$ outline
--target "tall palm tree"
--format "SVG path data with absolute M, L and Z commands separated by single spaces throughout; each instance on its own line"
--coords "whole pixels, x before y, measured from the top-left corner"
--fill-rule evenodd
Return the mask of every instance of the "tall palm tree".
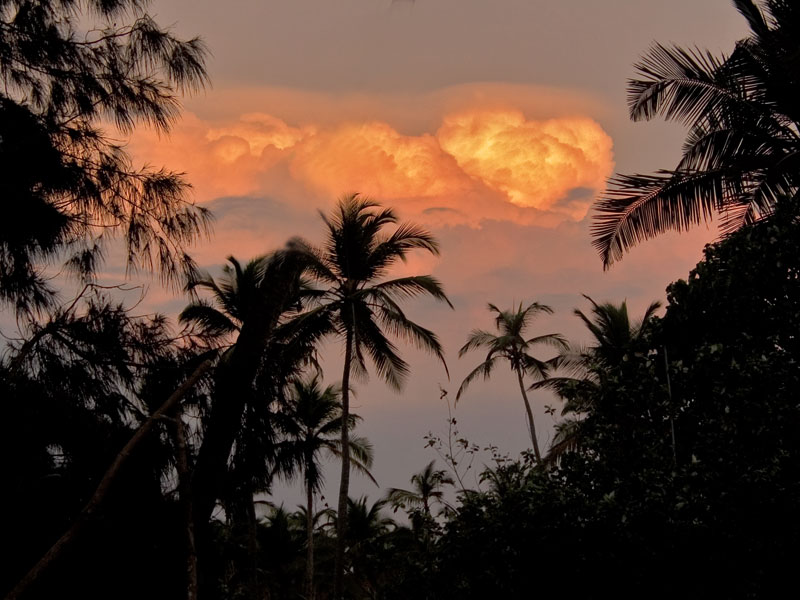
M 411 342 L 436 356 L 445 364 L 441 346 L 436 334 L 408 319 L 399 303 L 411 297 L 428 295 L 451 306 L 439 282 L 429 274 L 387 279 L 392 267 L 412 250 L 419 249 L 438 256 L 439 245 L 428 231 L 413 224 L 399 223 L 394 212 L 369 199 L 355 194 L 342 198 L 329 216 L 321 215 L 328 231 L 322 248 L 317 248 L 298 238 L 289 243 L 308 261 L 309 273 L 326 287 L 319 307 L 305 314 L 301 321 L 306 324 L 318 322 L 329 324 L 332 332 L 344 342 L 344 362 L 341 388 L 343 423 L 349 423 L 350 380 L 352 373 L 367 375 L 367 355 L 379 375 L 393 388 L 400 389 L 409 367 L 398 354 L 396 346 L 387 336 L 386 332 Z M 342 470 L 338 503 L 337 544 L 335 566 L 334 597 L 339 600 L 342 590 L 344 548 L 347 520 L 350 462 L 348 430 L 347 425 L 341 430 Z
M 589 296 L 583 295 L 592 305 L 589 316 L 577 308 L 573 312 L 584 324 L 594 339 L 593 343 L 587 348 L 568 348 L 557 357 L 554 364 L 563 375 L 546 378 L 531 385 L 532 389 L 548 388 L 556 392 L 565 402 L 561 415 L 570 415 L 556 426 L 556 433 L 546 457 L 547 462 L 557 462 L 564 453 L 573 450 L 580 444 L 583 415 L 592 409 L 592 400 L 610 372 L 623 363 L 627 355 L 639 348 L 648 325 L 661 305 L 658 301 L 651 302 L 639 321 L 630 321 L 626 300 L 617 305 L 609 302 L 598 303 Z
M 526 338 L 526 329 L 534 318 L 541 313 L 552 314 L 552 309 L 548 306 L 534 302 L 523 308 L 522 303 L 515 309 L 502 311 L 491 303 L 487 305 L 491 312 L 496 313 L 495 324 L 498 334 L 476 329 L 469 334 L 466 342 L 459 351 L 459 358 L 474 349 L 489 348 L 485 360 L 469 373 L 462 382 L 456 397 L 456 402 L 475 379 L 481 376 L 485 379 L 489 378 L 496 365 L 502 360 L 508 361 L 511 370 L 516 374 L 526 411 L 529 431 L 534 452 L 537 461 L 542 461 L 537 438 L 533 414 L 528 398 L 523 376 L 528 375 L 538 380 L 546 378 L 553 365 L 552 359 L 541 360 L 528 353 L 534 346 L 545 345 L 564 350 L 569 346 L 566 341 L 560 334 L 552 333 Z
M 275 380 L 293 372 L 311 347 L 307 344 L 283 339 L 280 328 L 287 318 L 302 308 L 303 266 L 292 252 L 279 251 L 250 261 L 244 267 L 232 256 L 218 281 L 206 274 L 188 284 L 191 290 L 204 289 L 211 293 L 213 302 L 195 299 L 180 315 L 180 320 L 197 324 L 201 333 L 212 339 L 221 340 L 229 346 L 218 369 L 214 400 L 207 420 L 192 479 L 192 492 L 195 523 L 199 538 L 204 531 L 220 493 L 230 481 L 229 460 L 235 441 L 237 452 L 233 463 L 253 465 L 253 461 L 241 452 L 256 444 L 259 464 L 264 465 L 263 450 L 270 440 L 268 435 L 260 435 L 258 440 L 249 434 L 243 437 L 243 428 L 255 418 L 262 425 L 246 428 L 248 432 L 270 433 L 263 427 L 266 407 L 273 398 L 263 399 L 284 383 L 279 381 L 263 382 L 264 371 Z M 246 469 L 236 469 L 234 475 L 243 491 L 253 490 L 256 481 Z M 268 483 L 268 469 L 261 470 L 261 483 Z M 245 505 L 244 509 L 254 521 L 252 507 Z M 271 385 L 273 390 L 264 390 L 265 385 Z
M 295 379 L 292 383 L 289 401 L 275 416 L 278 428 L 284 439 L 278 443 L 276 462 L 283 470 L 283 474 L 289 478 L 297 471 L 301 472 L 306 493 L 306 504 L 305 508 L 307 541 L 306 581 L 306 598 L 314 598 L 314 497 L 321 490 L 324 480 L 320 459 L 324 454 L 341 458 L 341 432 L 343 425 L 341 404 L 338 391 L 333 385 L 322 389 L 317 376 L 308 380 Z M 377 485 L 369 470 L 372 465 L 374 456 L 371 444 L 363 437 L 349 438 L 349 449 L 352 467 L 365 474 Z M 350 413 L 348 426 L 351 430 L 361 417 Z
M 731 55 L 718 57 L 706 52 L 656 44 L 636 66 L 640 77 L 628 83 L 628 103 L 632 120 L 649 120 L 657 116 L 683 123 L 689 130 L 677 168 L 659 171 L 654 175 L 618 175 L 611 180 L 607 194 L 596 203 L 593 230 L 594 243 L 606 266 L 621 258 L 624 252 L 638 243 L 669 230 L 681 231 L 719 214 L 724 234 L 771 214 L 780 205 L 795 204 L 800 177 L 800 5 L 782 0 L 734 0 L 734 5 L 746 19 L 752 33 L 738 43 Z

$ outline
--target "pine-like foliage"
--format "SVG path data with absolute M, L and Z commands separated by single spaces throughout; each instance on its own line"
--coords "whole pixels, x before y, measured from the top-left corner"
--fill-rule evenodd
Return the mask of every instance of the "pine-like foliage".
M 7 210 L 0 226 L 0 298 L 24 310 L 47 305 L 54 294 L 42 272 L 43 265 L 64 259 L 69 270 L 86 279 L 92 279 L 103 256 L 106 240 L 117 235 L 124 240 L 128 270 L 156 270 L 166 282 L 176 282 L 194 268 L 186 246 L 208 230 L 209 213 L 187 201 L 188 184 L 177 174 L 165 170 L 134 166 L 120 139 L 112 138 L 102 127 L 110 125 L 118 138 L 124 138 L 141 124 L 165 133 L 179 115 L 179 93 L 195 91 L 206 85 L 205 46 L 198 38 L 184 41 L 159 26 L 146 12 L 147 1 L 137 0 L 1 0 L 0 5 L 0 189 Z

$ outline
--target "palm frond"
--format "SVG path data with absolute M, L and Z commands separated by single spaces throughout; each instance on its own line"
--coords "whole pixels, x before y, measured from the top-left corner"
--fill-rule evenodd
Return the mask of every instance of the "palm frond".
M 765 36 L 769 31 L 769 27 L 765 19 L 764 15 L 753 0 L 733 0 L 734 5 L 739 12 L 745 17 L 751 30 L 756 36 Z
M 396 347 L 385 335 L 370 316 L 366 316 L 362 314 L 358 321 L 356 340 L 358 347 L 366 349 L 379 376 L 383 379 L 393 388 L 397 390 L 401 390 L 403 382 L 409 371 L 408 364 L 398 355 Z M 361 313 L 365 312 L 362 308 Z
M 574 418 L 570 418 L 561 422 L 556 425 L 556 434 L 545 457 L 545 462 L 551 464 L 558 464 L 563 456 L 567 453 L 575 450 L 580 446 L 583 434 L 582 425 L 582 420 Z
M 725 57 L 720 59 L 707 52 L 696 49 L 691 50 L 655 44 L 635 67 L 642 79 L 633 79 L 628 82 L 628 102 L 631 120 L 649 120 L 657 116 L 680 121 L 689 126 L 709 113 L 719 109 L 719 102 L 739 102 L 743 98 L 729 87 L 730 78 L 726 77 L 720 82 Z
M 463 380 L 456 394 L 456 404 L 461 396 L 475 379 L 482 376 L 485 379 L 489 379 L 494 368 L 500 357 L 496 356 L 491 356 L 486 360 L 472 370 Z
M 421 326 L 407 318 L 400 310 L 391 306 L 378 306 L 377 315 L 383 325 L 394 337 L 402 339 L 412 343 L 418 348 L 436 356 L 442 364 L 449 379 L 449 372 L 440 342 L 437 335 L 430 330 Z
M 198 325 L 204 335 L 215 337 L 226 335 L 240 330 L 240 325 L 205 300 L 198 300 L 191 303 L 180 313 L 178 318 L 179 322 L 186 324 L 192 323 Z
M 397 299 L 413 298 L 423 294 L 427 294 L 437 300 L 445 302 L 450 308 L 454 307 L 444 292 L 442 284 L 435 278 L 429 275 L 423 275 L 421 276 L 412 276 L 394 279 L 376 284 L 374 288 L 382 291 Z
M 741 195 L 742 189 L 736 189 L 736 180 L 727 178 L 729 169 L 687 173 L 660 170 L 656 175 L 619 175 L 611 179 L 606 195 L 595 203 L 592 227 L 593 245 L 602 257 L 605 269 L 621 258 L 625 251 L 638 244 L 670 230 L 685 231 L 697 224 L 711 220 L 718 209 L 724 206 L 726 197 Z
M 561 351 L 566 351 L 570 347 L 569 343 L 563 335 L 556 333 L 546 334 L 532 337 L 525 341 L 525 346 L 528 347 L 538 345 L 544 345 L 549 346 Z
M 461 347 L 458 354 L 459 358 L 463 357 L 468 352 L 477 349 L 487 347 L 491 348 L 496 346 L 497 336 L 484 330 L 473 329 L 468 336 L 467 342 Z

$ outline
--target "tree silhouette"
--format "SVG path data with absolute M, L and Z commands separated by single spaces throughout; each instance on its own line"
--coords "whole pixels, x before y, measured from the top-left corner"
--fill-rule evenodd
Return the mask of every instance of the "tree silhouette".
M 238 489 L 239 499 L 253 530 L 255 519 L 251 496 L 260 488 L 268 488 L 271 470 L 267 465 L 273 442 L 269 408 L 288 377 L 297 370 L 299 362 L 309 355 L 310 345 L 288 333 L 286 338 L 279 331 L 280 325 L 301 309 L 302 267 L 293 253 L 279 251 L 249 262 L 244 268 L 234 258 L 218 281 L 206 274 L 190 283 L 189 288 L 204 288 L 210 290 L 217 305 L 201 300 L 194 300 L 180 316 L 183 321 L 197 323 L 204 334 L 223 336 L 238 333 L 217 369 L 215 390 L 210 413 L 204 421 L 203 440 L 199 450 L 192 479 L 193 510 L 201 561 L 204 546 L 208 541 L 208 522 L 217 500 L 228 486 Z
M 208 211 L 187 202 L 187 184 L 179 175 L 160 169 L 134 168 L 121 142 L 111 140 L 99 126 L 110 122 L 123 137 L 141 124 L 166 132 L 179 114 L 178 93 L 195 91 L 206 85 L 205 46 L 198 38 L 184 41 L 158 26 L 139 0 L 43 1 L 31 2 L 17 0 L 0 6 L 0 75 L 5 84 L 0 96 L 0 163 L 4 164 L 0 186 L 11 210 L 0 227 L 0 297 L 24 311 L 48 305 L 55 294 L 39 270 L 43 263 L 66 257 L 66 266 L 84 280 L 91 280 L 103 258 L 106 240 L 119 233 L 126 248 L 128 270 L 157 269 L 165 281 L 176 282 L 195 267 L 186 246 L 208 230 Z
M 443 498 L 444 494 L 442 488 L 446 485 L 454 485 L 454 479 L 448 475 L 447 470 L 438 470 L 434 468 L 435 460 L 427 464 L 423 470 L 411 477 L 412 490 L 390 488 L 387 493 L 386 500 L 396 510 L 401 508 L 409 513 L 413 526 L 425 536 L 429 535 L 429 531 L 434 522 L 434 516 L 432 512 L 433 503 L 448 507 Z
M 85 555 L 86 547 L 80 550 L 79 539 L 89 531 L 97 535 L 95 523 L 103 511 L 109 528 L 116 519 L 109 516 L 108 505 L 118 503 L 121 495 L 138 493 L 128 488 L 148 470 L 152 479 L 148 494 L 161 499 L 162 485 L 159 478 L 168 469 L 169 457 L 155 432 L 160 430 L 179 402 L 197 392 L 194 388 L 212 362 L 195 348 L 177 346 L 166 319 L 131 317 L 122 305 L 113 305 L 102 295 L 80 296 L 66 308 L 58 311 L 11 355 L 8 367 L 4 361 L 1 380 L 9 401 L 22 391 L 30 404 L 8 420 L 17 428 L 33 414 L 39 413 L 37 431 L 31 442 L 23 444 L 24 429 L 16 432 L 6 427 L 3 437 L 11 447 L 41 446 L 48 455 L 47 447 L 57 447 L 64 465 L 79 466 L 70 476 L 76 488 L 63 495 L 65 520 L 43 540 L 34 535 L 33 551 L 23 555 L 23 562 L 9 571 L 18 578 L 37 555 L 41 557 L 8 593 L 7 598 L 18 598 L 27 592 L 32 584 L 50 580 L 46 572 L 72 548 L 78 556 Z M 149 504 L 138 515 L 124 517 L 131 523 L 154 508 Z M 13 476 L 8 483 L 24 494 L 25 480 L 15 482 Z M 106 576 L 97 574 L 98 581 L 104 581 Z
M 584 296 L 592 305 L 590 316 L 576 308 L 573 313 L 581 320 L 594 338 L 594 342 L 587 348 L 568 348 L 555 359 L 554 364 L 563 375 L 546 378 L 531 385 L 532 389 L 548 388 L 556 392 L 565 403 L 561 415 L 571 415 L 556 425 L 556 434 L 545 459 L 556 463 L 564 453 L 574 449 L 580 443 L 583 414 L 599 408 L 594 405 L 595 399 L 602 396 L 600 392 L 610 377 L 616 376 L 620 367 L 629 356 L 641 350 L 646 330 L 655 313 L 661 306 L 660 302 L 654 301 L 647 307 L 641 320 L 632 322 L 629 317 L 626 300 L 617 305 L 607 302 L 600 304 L 588 296 Z
M 314 598 L 314 497 L 321 490 L 324 480 L 320 459 L 325 454 L 341 458 L 341 432 L 343 424 L 338 390 L 331 385 L 322 390 L 318 376 L 306 381 L 296 379 L 290 386 L 291 391 L 288 401 L 275 416 L 276 421 L 283 438 L 277 445 L 277 464 L 290 479 L 297 470 L 301 474 L 306 494 L 306 504 L 305 508 L 307 541 L 306 580 L 306 598 Z M 369 471 L 373 461 L 372 445 L 364 437 L 354 437 L 349 440 L 352 467 L 365 474 L 377 484 Z M 352 429 L 361 417 L 350 413 L 348 428 Z
M 329 216 L 321 215 L 327 228 L 327 238 L 322 248 L 315 248 L 299 238 L 289 244 L 307 260 L 309 273 L 326 287 L 321 306 L 305 314 L 301 320 L 305 323 L 329 323 L 335 335 L 344 342 L 344 363 L 342 379 L 342 420 L 349 423 L 350 380 L 352 373 L 365 376 L 367 372 L 366 359 L 370 358 L 380 376 L 393 388 L 399 390 L 408 371 L 407 363 L 400 357 L 394 344 L 387 337 L 386 332 L 411 342 L 435 355 L 444 363 L 441 347 L 435 334 L 407 318 L 398 302 L 412 297 L 428 295 L 451 306 L 438 281 L 430 275 L 410 276 L 385 280 L 391 268 L 411 251 L 419 249 L 438 255 L 438 245 L 430 233 L 415 225 L 400 223 L 392 210 L 383 208 L 376 202 L 354 194 L 343 198 Z M 346 536 L 350 465 L 348 427 L 344 426 L 341 433 L 342 469 L 338 506 L 336 566 L 334 582 L 334 598 L 341 599 L 345 540 Z M 392 225 L 395 229 L 389 234 L 385 230 Z
M 553 365 L 553 359 L 541 360 L 534 357 L 528 352 L 535 346 L 545 345 L 560 349 L 566 349 L 568 345 L 561 335 L 554 333 L 525 338 L 527 328 L 535 317 L 541 313 L 552 314 L 552 309 L 548 306 L 534 302 L 523 308 L 521 302 L 517 309 L 503 311 L 492 304 L 488 305 L 489 311 L 496 313 L 495 324 L 498 334 L 476 329 L 470 333 L 466 342 L 459 351 L 459 358 L 472 350 L 489 348 L 485 360 L 467 375 L 460 386 L 456 398 L 456 402 L 477 377 L 489 378 L 496 365 L 502 360 L 508 361 L 510 367 L 517 377 L 527 415 L 529 431 L 534 452 L 537 461 L 542 460 L 537 438 L 534 419 L 526 391 L 524 380 L 526 374 L 536 379 L 545 379 Z
M 683 123 L 689 130 L 683 148 L 683 156 L 675 169 L 658 171 L 655 175 L 616 175 L 604 197 L 596 203 L 592 231 L 594 243 L 607 268 L 632 246 L 669 230 L 681 231 L 719 214 L 724 234 L 771 214 L 778 203 L 794 203 L 800 180 L 799 155 L 800 101 L 800 7 L 784 0 L 734 0 L 734 5 L 746 19 L 752 33 L 738 43 L 731 55 L 718 57 L 703 51 L 656 44 L 636 66 L 640 78 L 628 82 L 628 103 L 632 120 L 649 120 L 657 116 Z

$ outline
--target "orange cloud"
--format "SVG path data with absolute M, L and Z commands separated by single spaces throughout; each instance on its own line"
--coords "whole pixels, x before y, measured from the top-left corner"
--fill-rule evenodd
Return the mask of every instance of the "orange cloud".
M 450 155 L 443 151 L 436 138 L 430 135 L 403 136 L 386 123 L 371 122 L 358 124 L 345 124 L 317 134 L 299 144 L 291 160 L 290 170 L 295 177 L 335 196 L 354 189 L 387 200 L 412 197 L 430 198 L 466 191 L 472 184 Z
M 582 219 L 588 209 L 589 198 L 574 199 L 570 195 L 573 190 L 583 188 L 600 190 L 613 167 L 611 139 L 596 122 L 588 118 L 562 118 L 528 122 L 520 111 L 496 111 L 472 111 L 446 117 L 437 135 L 443 149 L 454 157 L 464 171 L 506 194 L 514 204 L 562 213 L 576 220 Z
M 203 119 L 188 113 L 167 140 L 159 140 L 153 133 L 138 133 L 130 145 L 135 155 L 146 156 L 150 162 L 188 173 L 200 203 L 231 196 L 269 197 L 324 206 L 347 192 L 360 192 L 391 203 L 405 216 L 432 226 L 463 224 L 478 226 L 485 219 L 551 226 L 563 221 L 583 219 L 594 194 L 602 188 L 613 167 L 611 140 L 598 123 L 588 117 L 560 116 L 547 119 L 527 119 L 521 110 L 507 107 L 490 85 L 482 95 L 479 88 L 464 89 L 462 98 L 451 95 L 439 97 L 437 106 L 443 113 L 432 133 L 402 134 L 397 127 L 381 119 L 351 119 L 332 124 L 329 118 L 292 124 L 276 115 L 257 110 L 232 118 Z

